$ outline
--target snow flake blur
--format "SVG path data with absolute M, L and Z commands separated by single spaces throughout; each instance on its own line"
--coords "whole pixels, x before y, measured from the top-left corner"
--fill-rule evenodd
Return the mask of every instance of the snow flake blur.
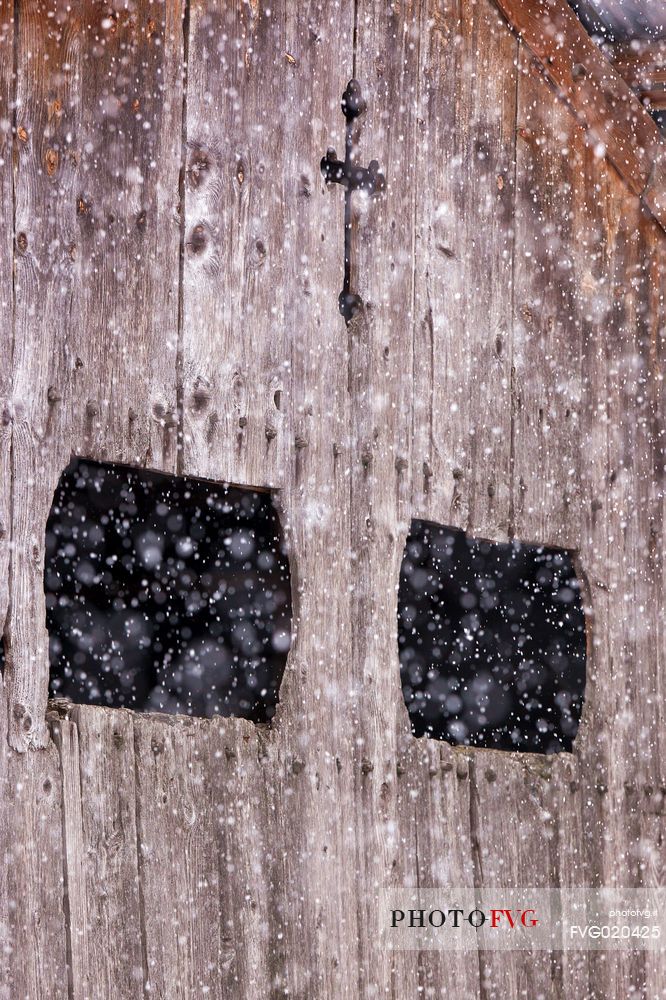
M 415 519 L 404 551 L 399 588 L 398 630 L 402 686 L 414 733 L 471 746 L 548 753 L 571 749 L 581 715 L 585 681 L 585 624 L 579 585 L 569 552 L 517 543 L 499 544 L 468 537 L 461 531 Z
M 61 476 L 47 525 L 45 575 L 47 625 L 50 637 L 51 694 L 81 703 L 208 717 L 217 714 L 266 721 L 273 716 L 291 637 L 291 600 L 289 568 L 276 512 L 269 493 L 75 459 Z

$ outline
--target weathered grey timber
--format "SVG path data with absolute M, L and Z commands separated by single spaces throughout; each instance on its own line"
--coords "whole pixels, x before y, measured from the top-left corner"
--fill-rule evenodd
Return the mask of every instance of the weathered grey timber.
M 664 359 L 666 235 L 586 136 L 489 0 L 229 3 L 137 1 L 129 6 L 3 0 L 0 4 L 0 303 L 0 613 L 7 656 L 0 719 L 0 997 L 4 1000 L 158 998 L 376 997 L 652 999 L 663 994 L 666 969 L 649 953 L 553 955 L 381 952 L 375 931 L 377 890 L 384 885 L 655 885 L 663 876 L 664 752 Z M 272 725 L 140 715 L 121 710 L 47 707 L 48 658 L 43 587 L 44 531 L 55 483 L 72 454 L 273 489 L 290 547 L 295 635 Z M 575 548 L 589 619 L 587 701 L 574 752 L 550 758 L 457 748 L 412 736 L 400 689 L 396 631 L 397 581 L 410 518 L 428 518 L 500 541 L 511 537 Z M 345 146 L 339 95 L 354 74 L 369 99 L 361 150 L 381 164 L 388 190 L 369 205 L 356 198 L 353 282 L 366 306 L 347 328 L 338 311 L 344 233 L 340 190 L 326 190 L 318 164 L 328 145 Z

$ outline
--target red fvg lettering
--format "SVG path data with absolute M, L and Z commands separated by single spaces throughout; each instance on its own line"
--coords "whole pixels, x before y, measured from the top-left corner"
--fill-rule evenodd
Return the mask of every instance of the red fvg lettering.
M 519 914 L 509 909 L 491 909 L 491 928 L 498 928 L 503 915 L 511 928 L 514 928 L 516 924 L 516 919 L 519 919 L 521 924 L 525 927 L 535 927 L 538 923 L 536 916 L 536 911 L 532 909 L 521 910 Z M 528 918 L 528 914 L 533 915 Z
M 502 915 L 506 915 L 511 929 L 516 925 L 511 910 L 501 909 L 491 909 L 491 928 L 498 928 Z

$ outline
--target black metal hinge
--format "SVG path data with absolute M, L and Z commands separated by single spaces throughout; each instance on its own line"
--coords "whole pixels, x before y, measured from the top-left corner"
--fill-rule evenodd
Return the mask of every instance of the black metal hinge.
M 338 159 L 334 148 L 329 147 L 320 164 L 321 170 L 327 185 L 339 184 L 345 189 L 345 230 L 344 253 L 344 275 L 343 288 L 339 296 L 339 309 L 347 324 L 362 305 L 361 297 L 351 291 L 351 256 L 352 210 L 351 196 L 354 191 L 364 191 L 370 196 L 376 196 L 385 189 L 385 177 L 379 170 L 378 161 L 372 160 L 366 169 L 355 162 L 355 122 L 365 112 L 367 105 L 361 94 L 360 84 L 352 78 L 343 93 L 341 107 L 346 120 L 345 151 L 345 161 Z

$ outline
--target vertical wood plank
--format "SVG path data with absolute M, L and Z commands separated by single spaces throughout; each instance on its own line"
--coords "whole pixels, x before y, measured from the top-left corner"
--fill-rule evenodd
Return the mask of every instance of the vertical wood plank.
M 608 169 L 601 171 L 588 157 L 577 246 L 585 239 L 592 246 L 595 233 L 604 233 L 590 262 L 583 302 L 586 326 L 584 363 L 586 463 L 583 470 L 584 527 L 580 558 L 588 578 L 593 612 L 590 675 L 584 724 L 579 743 L 583 787 L 587 792 L 585 855 L 588 878 L 599 884 L 631 886 L 660 884 L 661 877 L 655 862 L 663 848 L 663 722 L 663 654 L 664 565 L 663 554 L 664 497 L 660 486 L 664 469 L 663 441 L 663 236 Z M 627 953 L 606 963 L 593 955 L 593 970 L 609 991 L 621 994 L 640 989 L 649 996 L 644 981 L 655 973 L 646 953 Z M 596 200 L 591 195 L 593 175 L 596 180 Z
M 472 786 L 471 828 L 476 887 L 546 888 L 566 885 L 571 873 L 566 856 L 566 832 L 575 830 L 575 823 L 567 813 L 576 800 L 569 789 L 567 797 L 561 792 L 576 769 L 568 753 L 547 757 L 491 751 L 475 751 L 472 756 L 471 774 Z M 539 962 L 528 961 L 524 953 L 486 950 L 479 953 L 481 979 L 488 996 L 564 996 L 562 957 L 553 952 L 541 952 Z M 581 864 L 578 875 L 584 885 L 583 869 Z M 570 968 L 567 972 L 567 982 L 574 976 Z M 489 907 L 492 893 L 485 898 Z M 577 980 L 580 985 L 580 972 L 576 972 Z M 564 839 L 564 850 L 559 838 Z
M 413 851 L 416 880 L 414 884 L 422 888 L 475 887 L 473 831 L 470 820 L 473 771 L 469 755 L 436 740 L 412 740 L 410 756 L 401 762 L 398 772 L 401 855 L 400 864 L 410 871 L 404 859 Z M 447 995 L 469 997 L 480 996 L 479 963 L 476 953 L 467 953 L 463 961 L 453 960 L 449 951 L 433 951 L 423 955 L 411 952 L 400 955 L 394 952 L 394 960 L 401 959 L 397 978 L 402 984 L 402 991 L 408 992 L 415 980 L 423 993 L 446 990 Z M 408 835 L 410 812 L 412 816 L 413 837 Z
M 180 231 L 179 179 L 181 155 L 183 88 L 183 2 L 139 0 L 130 6 L 105 7 L 80 3 L 70 17 L 82 25 L 82 71 L 76 151 L 77 163 L 75 198 L 70 202 L 75 279 L 72 309 L 76 317 L 68 347 L 68 375 L 72 388 L 71 432 L 78 452 L 96 458 L 176 472 L 178 405 L 177 393 Z
M 256 4 L 211 5 L 195 0 L 190 7 L 186 133 L 187 139 L 184 212 L 185 242 L 183 300 L 184 414 L 184 469 L 199 475 L 257 485 L 277 484 L 284 479 L 283 399 L 288 380 L 287 325 L 290 321 L 288 303 L 294 290 L 287 285 L 288 256 L 299 251 L 289 244 L 294 179 L 288 176 L 284 156 L 295 108 L 287 106 L 288 81 L 297 71 L 285 43 L 286 12 L 278 6 L 269 11 Z
M 580 482 L 581 318 L 576 304 L 577 278 L 574 265 L 573 200 L 585 144 L 583 133 L 563 104 L 555 99 L 540 71 L 522 47 L 518 83 L 514 273 L 513 358 L 513 388 L 514 402 L 512 531 L 518 539 L 574 549 L 580 544 Z
M 13 289 L 14 212 L 13 199 L 13 150 L 14 138 L 12 129 L 14 92 L 15 86 L 13 78 L 14 56 L 14 8 L 12 0 L 0 0 L 0 122 L 0 216 L 0 308 L 5 319 L 0 336 L 0 643 L 4 634 L 9 598 L 9 572 L 11 525 L 11 380 L 12 369 L 14 296 Z
M 369 107 L 362 123 L 357 155 L 364 165 L 376 158 L 386 178 L 385 194 L 368 202 L 356 195 L 354 242 L 357 288 L 365 307 L 349 326 L 351 538 L 354 579 L 352 598 L 352 652 L 355 683 L 359 691 L 359 731 L 355 748 L 354 787 L 357 867 L 362 888 L 357 897 L 360 955 L 358 989 L 360 994 L 399 995 L 414 991 L 415 954 L 379 956 L 376 927 L 379 888 L 419 884 L 414 795 L 420 784 L 423 762 L 413 746 L 401 690 L 397 642 L 397 579 L 411 511 L 412 482 L 413 372 L 422 359 L 414 359 L 415 219 L 422 193 L 413 157 L 422 126 L 420 115 L 422 76 L 421 54 L 428 22 L 425 8 L 367 2 L 357 6 L 355 69 Z
M 223 949 L 221 937 L 218 861 L 208 769 L 209 724 L 204 720 L 180 718 L 171 720 L 147 716 L 134 719 L 137 786 L 137 828 L 139 847 L 139 872 L 147 974 L 146 991 L 162 1000 L 208 994 L 219 997 L 221 976 L 227 957 Z
M 62 785 L 64 893 L 68 943 L 68 975 L 70 995 L 77 1000 L 83 1000 L 91 996 L 91 979 L 90 954 L 88 944 L 90 912 L 86 889 L 86 847 L 83 829 L 83 811 L 86 806 L 82 800 L 78 729 L 75 723 L 65 718 L 59 718 L 55 715 L 50 719 L 52 736 L 59 753 Z
M 67 136 L 75 135 L 80 103 L 79 21 L 58 10 L 55 3 L 34 0 L 22 5 L 18 22 L 15 194 L 15 328 L 13 366 L 12 445 L 12 534 L 13 538 L 10 610 L 7 633 L 7 683 L 10 717 L 9 739 L 15 748 L 44 747 L 48 740 L 45 717 L 48 677 L 48 637 L 46 632 L 43 586 L 44 529 L 59 471 L 68 462 L 70 443 L 67 422 L 62 425 L 62 412 L 68 408 L 67 322 L 73 285 L 70 240 L 75 198 L 76 150 Z
M 68 997 L 66 918 L 63 908 L 63 850 L 60 771 L 57 753 L 53 744 L 46 750 L 24 756 L 13 751 L 7 745 L 6 692 L 0 679 L 0 834 L 1 854 L 0 863 L 0 995 L 9 999 L 47 996 L 62 1000 Z
M 2 325 L 0 340 L 0 627 L 2 631 L 0 657 L 4 669 L 4 636 L 9 600 L 9 580 L 11 521 L 11 401 L 14 297 L 13 288 L 14 216 L 13 193 L 13 154 L 14 82 L 12 78 L 14 65 L 14 4 L 4 0 L 0 5 L 0 118 L 3 123 L 0 133 L 0 203 L 1 207 L 0 300 L 3 313 L 9 320 Z M 3 857 L 0 878 L 0 930 L 1 956 L 0 997 L 4 1000 L 11 1000 L 10 971 L 13 963 L 12 918 L 7 859 Z M 7 707 L 5 687 L 0 678 L 0 780 L 2 784 L 2 807 L 0 821 L 3 843 L 9 843 L 11 819 L 4 813 L 9 807 L 9 754 L 6 743 Z
M 350 682 L 348 512 L 347 336 L 336 306 L 342 271 L 342 197 L 324 189 L 318 163 L 328 144 L 342 140 L 339 98 L 351 72 L 353 9 L 306 6 L 240 4 L 221 9 L 195 3 L 191 12 L 188 84 L 184 328 L 184 464 L 187 471 L 240 482 L 282 485 L 278 501 L 289 541 L 294 592 L 294 641 L 280 692 L 280 705 L 259 763 L 255 737 L 231 740 L 229 765 L 239 784 L 213 776 L 221 867 L 233 866 L 234 885 L 225 888 L 239 915 L 226 948 L 230 962 L 225 982 L 235 973 L 246 990 L 279 989 L 298 995 L 349 995 L 356 970 L 344 959 L 355 939 L 355 912 L 339 920 L 352 886 L 352 801 L 341 793 L 351 779 L 349 716 L 358 700 Z M 226 739 L 245 730 L 225 722 Z M 248 928 L 254 962 L 244 953 Z
M 348 337 L 337 306 L 343 271 L 343 194 L 340 188 L 326 190 L 318 165 L 328 146 L 345 146 L 340 97 L 352 72 L 354 5 L 346 2 L 337 7 L 315 3 L 294 13 L 286 3 L 286 49 L 296 59 L 284 93 L 287 115 L 284 151 L 289 211 L 285 263 L 288 311 L 290 383 L 288 476 L 282 499 L 284 518 L 289 530 L 294 604 L 294 636 L 264 770 L 270 795 L 267 841 L 271 846 L 268 877 L 272 907 L 270 954 L 276 984 L 295 995 L 355 995 L 358 969 L 345 959 L 358 945 L 357 907 L 352 905 L 355 864 L 354 806 L 351 791 L 354 779 L 354 720 L 358 719 L 359 693 L 354 681 L 351 648 L 351 597 L 354 575 L 350 559 Z
M 182 100 L 182 30 L 180 5 L 140 3 L 130 12 L 80 4 L 65 8 L 54 0 L 31 0 L 20 8 L 18 47 L 18 167 L 16 177 L 16 336 L 12 443 L 14 491 L 20 502 L 13 505 L 14 541 L 9 647 L 10 740 L 19 749 L 46 745 L 44 717 L 49 670 L 43 591 L 44 529 L 57 480 L 72 453 L 171 470 L 176 468 L 179 240 L 178 205 Z
M 132 713 L 77 705 L 72 714 L 73 721 L 59 722 L 59 744 L 63 777 L 63 804 L 66 839 L 67 888 L 73 996 L 81 999 L 121 997 L 129 999 L 143 997 L 147 971 L 144 967 L 142 913 L 140 898 L 137 844 L 135 763 Z
M 57 756 L 53 748 L 36 755 L 20 756 L 8 748 L 8 702 L 5 682 L 0 678 L 0 841 L 3 853 L 0 874 L 0 995 L 6 1000 L 16 997 L 48 995 L 58 999 L 68 997 L 66 917 L 63 907 L 63 845 L 60 796 L 60 780 Z M 2 208 L 0 271 L 0 300 L 5 318 L 0 336 L 0 619 L 4 638 L 9 597 L 9 562 L 11 530 L 11 429 L 15 413 L 13 395 L 14 298 L 14 220 L 13 145 L 20 151 L 21 136 L 14 132 L 14 11 L 12 3 L 1 3 L 0 10 L 0 201 Z M 17 255 L 22 253 L 23 240 L 17 242 Z
M 423 19 L 420 34 L 420 115 L 415 148 L 415 179 L 417 188 L 415 324 L 414 489 L 415 513 L 499 541 L 511 531 L 512 407 L 511 403 L 513 226 L 517 45 L 491 4 L 461 1 L 425 4 L 430 20 Z
M 271 825 L 270 815 L 275 784 L 266 772 L 270 768 L 265 738 L 252 724 L 238 720 L 218 720 L 211 726 L 208 763 L 212 796 L 212 817 L 215 833 L 211 847 L 216 853 L 218 869 L 217 897 L 220 917 L 220 956 L 218 962 L 221 996 L 269 995 L 276 983 L 274 950 L 280 946 L 276 930 L 271 874 L 276 858 L 279 864 L 284 852 L 270 835 Z

